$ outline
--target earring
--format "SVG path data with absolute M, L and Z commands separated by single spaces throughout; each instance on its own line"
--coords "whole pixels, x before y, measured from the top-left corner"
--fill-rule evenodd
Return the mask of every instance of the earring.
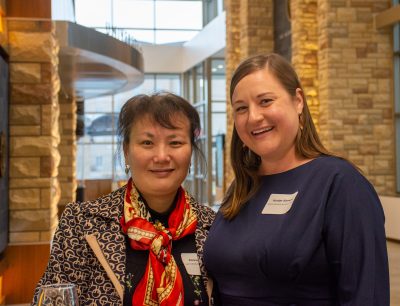
M 302 123 L 303 119 L 302 121 L 303 117 L 302 119 L 302 113 L 300 113 L 298 114 L 299 122 L 299 126 L 300 132 L 302 132 L 304 127 L 303 126 L 303 121 Z
M 125 173 L 128 174 L 130 170 L 130 167 L 127 163 L 125 166 Z

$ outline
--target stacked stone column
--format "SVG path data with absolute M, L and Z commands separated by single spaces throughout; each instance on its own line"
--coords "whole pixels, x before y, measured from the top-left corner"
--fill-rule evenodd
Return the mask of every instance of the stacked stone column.
M 273 51 L 273 11 L 272 0 L 225 0 L 226 16 L 226 45 L 225 54 L 227 94 L 227 132 L 225 146 L 225 160 L 226 160 L 224 185 L 225 191 L 233 179 L 233 172 L 230 166 L 230 144 L 233 122 L 229 93 L 229 86 L 232 74 L 234 70 L 242 60 L 251 55 Z
M 381 195 L 393 195 L 395 191 L 394 127 L 392 85 L 393 74 L 392 67 L 393 56 L 392 51 L 392 36 L 390 27 L 383 30 L 376 30 L 372 16 L 390 7 L 390 1 L 384 0 L 318 0 L 318 7 L 319 47 L 318 56 L 319 72 L 318 76 L 320 107 L 320 135 L 328 148 L 347 157 L 356 163 L 370 180 Z
M 61 188 L 61 197 L 58 205 L 59 211 L 59 216 L 67 203 L 75 201 L 76 197 L 76 190 L 77 186 L 75 176 L 76 178 L 76 128 L 77 116 L 76 111 L 77 107 L 75 98 L 62 93 L 59 94 L 60 114 L 60 133 L 61 139 L 59 147 L 61 158 L 58 177 Z
M 60 189 L 57 177 L 60 158 L 58 146 L 60 141 L 59 124 L 59 111 L 58 95 L 60 84 L 57 70 L 58 60 L 58 47 L 54 32 L 54 24 L 48 20 L 38 21 L 22 19 L 9 19 L 8 23 L 10 66 L 10 192 L 10 243 L 23 243 L 43 241 L 48 242 L 57 224 L 57 206 L 60 196 Z
M 302 83 L 306 99 L 315 124 L 318 130 L 319 128 L 319 110 L 318 87 L 318 43 L 317 0 L 291 0 L 290 3 L 291 25 L 292 45 L 292 63 L 296 70 Z

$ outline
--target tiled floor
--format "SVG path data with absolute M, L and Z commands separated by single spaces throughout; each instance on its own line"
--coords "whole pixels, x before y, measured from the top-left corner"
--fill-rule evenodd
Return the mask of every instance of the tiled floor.
M 395 242 L 389 241 L 387 244 L 388 249 L 389 265 L 390 275 L 391 297 L 391 306 L 400 306 L 400 242 Z

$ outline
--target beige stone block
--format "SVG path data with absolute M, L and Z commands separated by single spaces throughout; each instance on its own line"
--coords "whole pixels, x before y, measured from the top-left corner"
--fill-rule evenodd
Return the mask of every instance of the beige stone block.
M 40 232 L 40 241 L 43 242 L 50 242 L 52 240 L 54 233 L 54 231 L 52 230 L 50 231 L 44 231 Z
M 10 94 L 10 98 L 11 104 L 51 104 L 53 100 L 53 93 L 55 90 L 51 84 L 25 84 L 27 83 L 21 84 L 15 83 L 11 85 Z
M 41 231 L 48 230 L 50 227 L 50 214 L 49 210 L 34 210 L 36 211 L 28 210 L 22 210 L 20 211 L 10 211 L 10 232 Z
M 75 124 L 75 121 L 71 119 L 64 119 L 62 122 L 62 124 L 63 128 L 67 130 L 70 129 L 70 130 L 74 128 Z
M 59 150 L 57 148 L 53 147 L 52 152 L 52 156 L 54 164 L 55 170 L 54 168 L 53 177 L 58 176 L 58 168 L 60 163 L 61 157 Z
M 363 69 L 363 65 L 359 62 L 357 63 L 349 64 L 348 67 L 348 72 L 353 73 L 365 73 Z
M 9 192 L 10 208 L 11 210 L 30 209 L 36 209 L 40 207 L 40 189 L 22 188 L 20 189 L 11 189 Z
M 364 33 L 366 31 L 371 31 L 371 25 L 369 25 L 366 23 L 350 23 L 348 26 L 349 32 L 357 33 Z
M 36 63 L 11 63 L 10 66 L 10 81 L 13 83 L 39 83 L 41 80 L 41 65 Z
M 57 70 L 55 66 L 51 63 L 41 63 L 41 82 L 44 83 L 52 83 L 57 82 L 56 78 L 58 77 Z
M 371 14 L 371 10 L 369 9 L 363 9 L 365 10 L 358 9 L 356 13 L 356 21 L 359 22 L 372 23 L 373 19 L 373 14 Z
M 386 151 L 389 153 L 393 152 L 394 150 L 394 144 L 393 140 L 380 140 L 379 145 L 379 149 L 381 152 Z
M 10 19 L 8 20 L 7 21 L 8 27 L 10 31 L 29 32 L 50 32 L 54 30 L 54 23 L 50 20 L 44 20 L 22 19 Z
M 364 109 L 371 108 L 373 107 L 373 103 L 372 98 L 368 97 L 361 97 L 357 99 L 357 105 L 359 109 Z
M 54 178 L 32 178 L 28 179 L 18 178 L 10 178 L 10 180 L 9 185 L 10 189 L 21 188 L 51 188 L 53 183 Z
M 353 93 L 356 94 L 363 94 L 368 93 L 368 87 L 364 86 L 356 86 L 358 87 L 353 87 L 352 90 Z
M 354 132 L 360 135 L 366 135 L 371 134 L 371 127 L 368 125 L 356 125 L 358 126 L 354 126 Z
M 10 159 L 10 176 L 11 178 L 34 177 L 39 177 L 40 175 L 40 158 L 28 157 L 21 158 L 13 157 L 11 158 Z
M 345 135 L 345 137 L 344 138 L 346 143 L 350 143 L 359 144 L 357 145 L 363 144 L 364 140 L 363 136 L 359 135 Z
M 40 173 L 41 177 L 56 177 L 58 174 L 58 168 L 60 161 L 60 155 L 58 151 L 58 150 L 53 148 L 52 151 L 52 155 L 50 156 L 41 157 L 40 169 Z
M 376 159 L 374 163 L 374 170 L 386 170 L 390 168 L 390 165 L 388 160 L 382 160 Z
M 11 232 L 9 233 L 10 243 L 23 243 L 38 242 L 40 239 L 40 232 Z
M 374 107 L 378 108 L 382 108 L 389 109 L 392 107 L 389 105 L 388 106 L 388 101 L 391 101 L 391 94 L 381 92 L 383 93 L 379 94 L 376 94 L 372 96 L 372 98 L 374 102 Z
M 51 206 L 56 207 L 58 203 L 61 196 L 61 189 L 60 184 L 58 180 L 59 179 L 54 179 L 52 183 L 51 190 L 51 200 L 52 202 Z
M 61 195 L 61 197 L 71 197 L 71 195 L 74 191 L 75 193 L 76 185 L 74 182 L 62 182 L 64 183 L 60 183 Z
M 330 86 L 332 90 L 331 97 L 332 99 L 347 98 L 351 96 L 351 89 L 349 88 L 337 88 L 333 86 Z
M 51 33 L 36 33 L 9 31 L 9 49 L 10 57 L 12 61 L 26 61 L 33 62 L 31 61 L 42 62 L 50 62 L 54 54 L 54 38 Z
M 41 134 L 41 130 L 40 126 L 36 125 L 22 126 L 12 126 L 11 124 L 10 129 L 10 136 L 38 136 Z
M 44 189 L 40 189 L 40 207 L 43 208 L 50 208 L 52 202 L 51 195 L 51 189 L 49 188 L 42 188 Z
M 359 147 L 359 153 L 362 154 L 375 154 L 379 153 L 379 146 L 376 144 L 364 144 Z
M 60 133 L 59 128 L 59 106 L 53 103 L 52 105 L 48 105 L 42 106 L 42 131 L 43 135 L 50 135 L 54 136 L 59 137 Z
M 356 13 L 357 11 L 354 9 L 347 7 L 339 7 L 336 12 L 337 12 L 337 21 L 340 22 L 347 22 L 351 23 L 355 21 L 357 16 Z
M 377 61 L 377 66 L 380 67 L 384 66 L 387 67 L 391 67 L 393 58 L 389 58 L 383 57 L 385 58 L 378 58 Z
M 70 166 L 65 166 L 61 167 L 60 165 L 59 170 L 59 176 L 64 177 L 73 177 L 73 172 L 74 174 L 73 168 Z
M 373 135 L 375 139 L 381 139 L 388 138 L 392 137 L 392 130 L 391 126 L 383 125 L 377 125 L 373 126 Z
M 59 204 L 58 205 L 59 211 L 62 210 L 64 210 L 66 205 L 69 203 L 74 202 L 74 200 L 71 195 L 70 197 L 67 197 L 63 198 L 65 197 L 60 198 Z
M 63 134 L 62 137 L 60 144 L 74 146 L 76 139 L 76 135 L 74 134 Z
M 49 136 L 41 136 L 39 137 L 12 137 L 10 140 L 10 148 L 11 156 L 50 156 L 55 142 L 53 138 Z
M 347 153 L 351 153 L 350 149 L 351 150 L 355 150 L 357 149 L 359 145 L 358 145 L 354 143 L 350 143 L 344 142 L 343 147 L 339 149 L 343 149 L 347 151 L 349 152 Z
M 383 79 L 384 80 L 380 79 L 378 81 L 378 89 L 380 93 L 387 93 L 387 94 L 391 93 L 391 88 L 392 81 L 388 79 L 387 80 Z
M 348 28 L 343 26 L 338 26 L 340 27 L 332 27 L 328 29 L 329 36 L 332 37 L 347 37 L 348 35 Z
M 368 86 L 368 92 L 373 93 L 377 92 L 378 90 L 378 85 L 374 83 L 369 83 Z
M 59 168 L 64 167 L 69 167 L 71 164 L 71 159 L 66 156 L 62 155 L 59 166 Z M 59 171 L 62 171 L 60 169 L 59 169 Z M 60 172 L 58 172 L 60 173 L 62 172 Z
M 35 125 L 40 124 L 41 118 L 41 110 L 39 105 L 12 105 L 10 108 L 10 124 L 15 125 L 19 124 L 20 125 Z
M 350 87 L 359 86 L 364 86 L 368 85 L 368 80 L 364 78 L 352 78 L 348 80 L 348 83 Z
M 330 86 L 336 88 L 347 88 L 348 84 L 348 80 L 346 79 L 335 78 L 330 80 Z
M 64 104 L 60 103 L 60 114 L 66 115 L 69 114 L 73 114 L 75 112 L 75 108 L 74 104 Z

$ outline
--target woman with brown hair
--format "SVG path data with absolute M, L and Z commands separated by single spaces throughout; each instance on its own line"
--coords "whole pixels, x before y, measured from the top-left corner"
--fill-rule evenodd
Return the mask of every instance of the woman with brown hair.
M 196 109 L 185 99 L 170 93 L 162 93 L 148 96 L 144 95 L 135 96 L 127 101 L 120 112 L 118 126 L 127 172 L 130 176 L 127 185 L 96 200 L 68 204 L 62 216 L 54 237 L 48 266 L 36 290 L 33 303 L 39 302 L 39 286 L 56 283 L 73 283 L 77 288 L 80 305 L 209 305 L 206 291 L 207 275 L 202 262 L 203 244 L 215 214 L 211 209 L 200 204 L 181 186 L 188 173 L 193 150 L 197 150 L 196 140 L 200 132 L 200 120 Z
M 232 77 L 230 95 L 234 118 L 234 126 L 231 144 L 231 162 L 235 176 L 210 231 L 205 246 L 204 262 L 219 291 L 222 305 L 286 305 L 329 306 L 333 305 L 384 306 L 389 305 L 389 291 L 388 268 L 383 211 L 378 197 L 373 187 L 352 163 L 327 151 L 321 143 L 311 117 L 300 81 L 292 66 L 282 57 L 276 54 L 253 56 L 240 64 Z

